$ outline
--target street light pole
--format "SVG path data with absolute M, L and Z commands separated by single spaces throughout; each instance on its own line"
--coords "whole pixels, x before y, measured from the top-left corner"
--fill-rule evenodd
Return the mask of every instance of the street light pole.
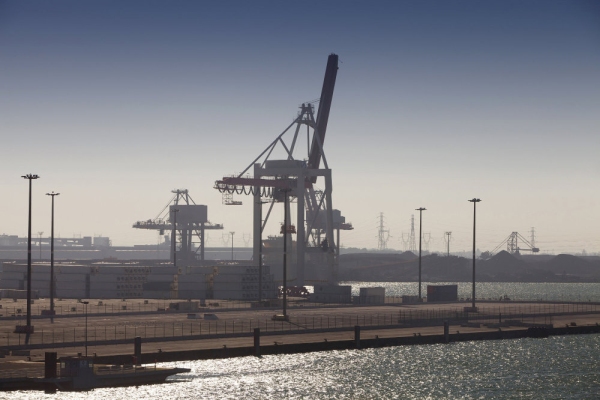
M 51 323 L 55 322 L 54 321 L 54 294 L 55 290 L 54 285 L 54 198 L 61 193 L 56 193 L 52 191 L 51 193 L 45 193 L 52 198 L 51 205 L 51 257 L 50 280 L 50 305 Z
M 87 306 L 89 303 L 89 301 L 82 301 L 83 305 L 84 303 L 85 313 L 85 357 L 89 356 L 88 355 L 88 340 L 87 342 L 88 336 L 88 319 Z
M 28 253 L 27 276 L 27 307 L 26 334 L 25 344 L 29 344 L 30 335 L 34 329 L 31 325 L 31 270 L 31 248 L 32 234 L 31 230 L 32 214 L 32 180 L 40 178 L 39 176 L 34 174 L 28 174 L 21 177 L 29 180 L 29 202 L 28 225 Z
M 288 194 L 290 192 L 290 188 L 282 190 L 284 194 L 284 212 L 283 243 L 283 318 L 287 320 L 287 246 L 288 224 L 288 203 L 289 199 Z
M 475 298 L 476 291 L 475 286 L 476 257 L 476 204 L 482 200 L 476 198 L 467 201 L 474 203 L 473 204 L 474 206 L 473 227 L 473 256 L 472 279 L 472 311 L 474 312 L 476 311 Z
M 417 209 L 416 210 L 420 212 L 419 235 L 419 263 L 418 268 L 419 266 L 418 277 L 419 281 L 418 292 L 419 302 L 423 301 L 422 300 L 422 266 L 421 262 L 422 254 L 422 211 L 426 211 L 426 208 L 421 207 Z
M 41 261 L 42 257 L 42 239 L 43 231 L 39 231 L 38 233 L 39 237 L 39 258 Z
M 259 199 L 257 204 L 259 205 L 258 210 L 259 215 L 258 220 L 260 221 L 259 238 L 258 256 L 259 266 L 259 271 L 258 269 L 259 274 L 258 283 L 259 281 L 258 300 L 260 304 L 262 301 L 262 289 L 263 267 L 263 259 L 262 252 L 263 248 L 262 235 L 263 224 L 262 217 L 262 212 L 263 204 L 268 203 Z
M 172 241 L 173 259 L 173 263 L 175 268 L 177 267 L 176 244 L 176 233 L 177 235 L 176 225 L 177 221 L 176 220 L 176 216 L 179 209 L 173 208 L 171 211 L 173 215 L 173 222 Z
M 235 232 L 232 231 L 230 232 L 231 236 L 231 259 L 233 262 L 234 258 L 234 242 L 233 240 Z

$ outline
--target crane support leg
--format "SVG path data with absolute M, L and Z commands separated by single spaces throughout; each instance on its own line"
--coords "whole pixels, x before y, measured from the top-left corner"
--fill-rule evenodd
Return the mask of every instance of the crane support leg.
M 334 250 L 337 245 L 334 240 L 333 229 L 333 215 L 332 211 L 333 209 L 331 192 L 332 194 L 332 178 L 330 168 L 325 170 L 325 192 L 324 192 L 326 204 L 326 218 L 327 222 L 326 237 L 330 247 L 327 255 L 328 265 L 330 269 L 329 274 L 329 278 L 332 283 L 337 283 L 337 269 Z
M 254 187 L 253 204 L 253 256 L 254 264 L 258 266 L 260 261 L 261 254 L 260 249 L 262 245 L 262 208 L 260 192 L 260 187 Z M 260 177 L 261 163 L 254 163 L 254 177 L 256 178 Z
M 201 229 L 200 248 L 200 256 L 202 263 L 204 262 L 205 258 L 205 225 L 203 222 L 201 225 Z
M 304 185 L 306 178 L 305 174 L 298 177 L 296 190 L 297 196 L 297 221 L 296 228 L 297 226 L 296 248 L 297 252 L 296 263 L 296 268 L 297 286 L 304 286 L 305 276 L 305 257 L 306 253 L 305 244 L 305 231 L 306 227 L 305 220 L 305 190 Z

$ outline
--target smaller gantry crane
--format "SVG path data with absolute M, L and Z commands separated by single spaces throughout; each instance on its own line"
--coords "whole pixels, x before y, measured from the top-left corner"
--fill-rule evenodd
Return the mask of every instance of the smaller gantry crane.
M 205 230 L 223 230 L 223 224 L 211 224 L 207 218 L 207 205 L 197 205 L 190 195 L 187 189 L 177 189 L 172 191 L 174 195 L 169 202 L 161 211 L 156 218 L 143 221 L 138 221 L 133 224 L 133 228 L 152 230 L 158 230 L 162 236 L 166 230 L 171 232 L 171 258 L 174 263 L 189 265 L 196 260 L 204 261 L 205 235 Z M 199 238 L 199 245 L 194 251 L 193 242 L 193 236 Z
M 517 232 L 513 232 L 505 239 L 493 250 L 492 250 L 491 254 L 495 254 L 502 246 L 507 245 L 507 251 L 512 254 L 520 254 L 521 251 L 529 251 L 533 253 L 538 253 L 540 250 L 536 247 L 530 243 L 530 242 Z M 519 247 L 519 239 L 522 245 L 527 247 Z

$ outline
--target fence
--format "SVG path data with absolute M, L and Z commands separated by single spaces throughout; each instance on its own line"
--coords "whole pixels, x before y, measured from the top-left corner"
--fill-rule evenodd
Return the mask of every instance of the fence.
M 289 322 L 266 319 L 196 320 L 187 320 L 179 322 L 140 324 L 125 324 L 110 326 L 95 326 L 40 330 L 30 336 L 30 345 L 46 347 L 73 345 L 82 345 L 86 341 L 91 345 L 103 345 L 130 340 L 138 336 L 156 341 L 209 338 L 223 336 L 250 336 L 255 328 L 260 328 L 262 334 L 277 333 L 295 333 L 347 329 L 358 325 L 367 329 L 380 327 L 393 328 L 442 325 L 447 319 L 452 324 L 460 324 L 468 322 L 484 324 L 510 320 L 533 324 L 538 323 L 550 324 L 555 316 L 575 314 L 600 314 L 600 305 L 589 303 L 558 304 L 529 304 L 516 306 L 510 305 L 495 307 L 479 307 L 479 313 L 471 313 L 454 309 L 403 309 L 390 313 L 308 316 L 291 316 Z M 24 345 L 24 338 L 10 331 L 2 331 L 0 335 L 0 346 L 14 347 Z
M 90 301 L 87 307 L 87 314 L 90 316 L 104 314 L 122 315 L 127 314 L 150 313 L 167 310 L 171 303 L 184 303 L 188 300 L 167 299 L 163 300 L 130 300 L 125 301 L 107 300 Z M 253 302 L 238 300 L 192 300 L 200 303 L 201 307 L 197 311 L 208 310 L 218 311 L 223 310 L 246 310 L 253 307 Z M 55 314 L 61 316 L 71 316 L 75 317 L 84 316 L 86 312 L 86 306 L 82 303 L 71 300 L 55 300 Z M 5 300 L 0 303 L 0 318 L 20 318 L 24 319 L 26 315 L 26 302 L 21 299 L 14 303 Z M 288 299 L 288 308 L 307 307 L 352 307 L 356 304 L 342 303 L 327 303 L 311 302 L 304 299 Z M 31 306 L 32 316 L 38 317 L 46 310 L 50 310 L 48 299 L 42 301 L 36 300 Z M 384 301 L 386 305 L 397 305 L 402 304 L 402 297 L 387 296 Z M 548 306 L 565 305 L 572 305 L 576 307 L 585 307 L 599 303 L 549 303 Z M 486 304 L 486 300 L 478 300 L 479 304 Z M 506 302 L 506 304 L 520 304 L 517 302 Z M 377 305 L 368 303 L 362 305 Z
M 119 314 L 134 313 L 155 312 L 160 309 L 164 310 L 168 308 L 170 303 L 179 301 L 178 300 L 144 301 L 114 301 L 113 302 L 99 301 L 94 304 L 90 302 L 87 306 L 87 315 L 102 314 Z M 70 304 L 62 305 L 58 299 L 55 303 L 55 315 L 63 315 L 81 316 L 86 314 L 86 307 L 83 303 L 71 301 Z M 17 317 L 26 315 L 26 304 L 24 300 L 21 300 L 22 304 L 11 305 L 3 304 L 0 308 L 0 315 L 7 317 Z M 41 315 L 42 311 L 50 309 L 49 303 L 45 304 L 35 304 L 40 300 L 36 300 L 31 307 L 32 311 L 32 315 Z

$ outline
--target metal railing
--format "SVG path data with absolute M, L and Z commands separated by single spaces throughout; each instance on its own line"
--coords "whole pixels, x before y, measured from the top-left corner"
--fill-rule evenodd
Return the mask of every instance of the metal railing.
M 87 328 L 87 342 L 89 346 L 96 346 L 127 342 L 138 336 L 149 341 L 187 340 L 220 337 L 251 336 L 255 327 L 260 329 L 262 334 L 295 333 L 348 329 L 358 325 L 365 329 L 384 328 L 395 328 L 442 325 L 445 320 L 453 324 L 473 323 L 486 324 L 495 324 L 509 321 L 518 321 L 524 324 L 551 324 L 554 317 L 567 315 L 600 314 L 600 305 L 592 303 L 556 303 L 546 304 L 503 305 L 496 307 L 480 306 L 477 314 L 457 309 L 439 308 L 433 309 L 403 308 L 393 312 L 360 314 L 309 316 L 290 316 L 289 321 L 275 321 L 265 318 L 210 320 L 197 319 L 163 323 L 127 323 L 109 326 L 92 325 Z M 60 347 L 83 346 L 86 339 L 86 327 L 81 327 L 66 328 L 42 329 L 31 335 L 29 347 Z M 7 349 L 24 348 L 24 336 L 9 330 L 0 330 L 0 346 Z

